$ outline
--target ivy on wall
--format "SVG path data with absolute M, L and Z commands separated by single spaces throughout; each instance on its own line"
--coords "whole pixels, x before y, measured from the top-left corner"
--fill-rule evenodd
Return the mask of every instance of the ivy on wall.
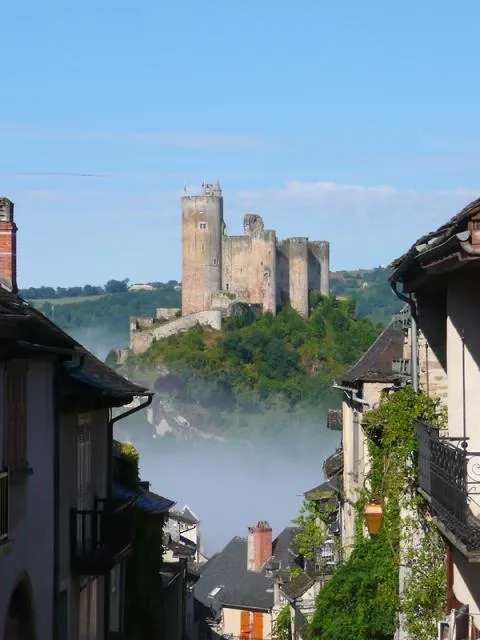
M 273 622 L 272 637 L 276 640 L 291 640 L 291 618 L 290 605 L 287 605 L 282 608 L 275 619 L 274 624 Z
M 132 633 L 140 640 L 149 640 L 154 637 L 159 637 L 162 631 L 161 606 L 161 587 L 159 575 L 163 559 L 163 530 L 167 519 L 161 514 L 151 514 L 136 507 L 135 512 L 135 525 L 133 547 L 133 552 L 127 562 L 126 579 L 126 611 L 125 620 L 127 631 Z M 134 490 L 138 489 L 140 480 L 139 471 L 139 453 L 133 445 L 121 442 L 120 447 L 121 459 L 118 468 L 118 482 L 126 488 Z
M 441 537 L 428 517 L 428 507 L 416 491 L 417 481 L 417 439 L 412 420 L 418 418 L 438 427 L 444 426 L 445 413 L 437 401 L 408 387 L 395 392 L 384 394 L 378 406 L 365 413 L 362 424 L 367 439 L 371 463 L 365 484 L 357 503 L 357 529 L 356 544 L 350 557 L 335 573 L 318 597 L 315 614 L 310 629 L 310 637 L 320 640 L 390 640 L 398 624 L 398 614 L 403 613 L 405 627 L 411 639 L 428 640 L 436 638 L 436 622 L 444 613 L 446 589 L 445 548 Z M 374 539 L 364 535 L 363 514 L 365 504 L 372 497 L 382 504 L 383 512 L 382 530 Z M 399 562 L 405 563 L 408 571 L 404 591 L 399 595 Z

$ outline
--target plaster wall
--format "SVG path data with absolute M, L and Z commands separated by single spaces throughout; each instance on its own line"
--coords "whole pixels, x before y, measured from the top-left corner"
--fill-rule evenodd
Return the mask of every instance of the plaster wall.
M 27 453 L 29 465 L 33 470 L 33 474 L 11 484 L 10 501 L 10 521 L 11 543 L 4 547 L 0 546 L 0 633 L 4 630 L 10 598 L 21 577 L 26 575 L 31 584 L 38 637 L 52 638 L 53 632 L 54 502 L 54 416 L 53 393 L 53 364 L 46 360 L 30 360 L 27 381 Z M 3 456 L 3 395 L 0 398 L 0 461 Z M 3 389 L 3 366 L 0 365 L 0 389 Z
M 88 616 L 92 617 L 94 608 L 99 638 L 103 637 L 101 631 L 103 623 L 104 581 L 102 577 L 97 578 L 94 587 L 88 585 L 89 580 L 85 578 L 79 580 L 70 573 L 70 509 L 77 507 L 79 498 L 77 485 L 78 469 L 78 434 L 81 426 L 90 432 L 91 464 L 91 487 L 85 508 L 93 508 L 95 497 L 102 498 L 107 497 L 107 470 L 106 466 L 108 438 L 108 409 L 86 413 L 66 413 L 61 416 L 60 441 L 60 472 L 59 495 L 60 506 L 59 517 L 59 579 L 60 591 L 65 591 L 68 604 L 68 618 L 69 638 L 80 640 L 80 617 L 83 613 L 80 606 L 80 589 L 87 589 L 90 609 Z
M 241 614 L 242 610 L 233 608 L 223 607 L 223 635 L 232 635 L 238 639 L 241 635 Z M 271 639 L 272 625 L 272 614 L 269 612 L 262 612 L 263 626 L 263 640 Z M 253 626 L 253 611 L 250 611 L 250 622 Z

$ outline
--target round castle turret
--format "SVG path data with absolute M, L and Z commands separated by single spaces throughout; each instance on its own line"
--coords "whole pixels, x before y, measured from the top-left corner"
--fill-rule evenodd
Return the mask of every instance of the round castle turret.
M 201 195 L 188 196 L 182 197 L 182 315 L 186 315 L 211 308 L 212 295 L 221 290 L 222 281 L 222 238 L 224 225 L 223 218 L 223 197 L 219 183 L 215 185 L 203 184 Z

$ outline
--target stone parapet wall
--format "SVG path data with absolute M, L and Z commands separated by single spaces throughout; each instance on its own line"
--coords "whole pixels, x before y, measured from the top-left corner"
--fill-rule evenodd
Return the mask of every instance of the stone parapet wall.
M 202 311 L 156 325 L 154 324 L 148 328 L 133 328 L 131 323 L 130 340 L 130 350 L 135 354 L 141 354 L 148 350 L 153 341 L 165 338 L 180 332 L 188 330 L 198 325 L 203 326 L 207 326 L 215 330 L 221 330 L 222 326 L 222 314 L 221 310 L 213 309 L 215 310 Z M 136 318 L 137 322 L 142 319 Z

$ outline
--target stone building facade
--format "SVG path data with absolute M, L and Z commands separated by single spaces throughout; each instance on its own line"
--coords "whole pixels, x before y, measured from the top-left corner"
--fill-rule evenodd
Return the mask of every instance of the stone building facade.
M 319 291 L 326 296 L 329 292 L 329 243 L 325 241 L 310 241 L 305 237 L 296 237 L 278 241 L 275 230 L 265 230 L 263 220 L 259 215 L 247 214 L 244 218 L 244 236 L 228 236 L 223 214 L 223 195 L 219 185 L 203 184 L 200 195 L 187 195 L 182 198 L 182 316 L 214 309 L 220 292 L 234 300 L 262 306 L 264 312 L 276 313 L 279 307 L 289 304 L 305 318 L 308 314 L 308 290 Z

